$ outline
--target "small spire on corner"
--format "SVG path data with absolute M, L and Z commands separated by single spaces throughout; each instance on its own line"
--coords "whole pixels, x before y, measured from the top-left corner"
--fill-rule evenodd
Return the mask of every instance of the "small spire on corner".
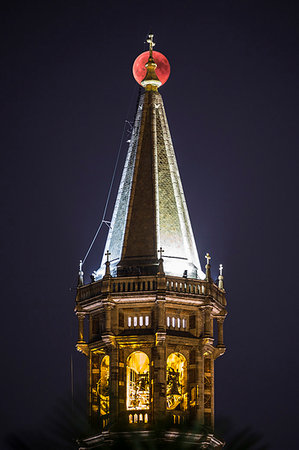
M 77 286 L 80 287 L 78 286 L 83 286 L 84 284 L 84 278 L 83 280 L 84 273 L 82 269 L 83 264 L 82 260 L 80 260 L 79 265 L 78 282 Z
M 107 259 L 105 263 L 106 267 L 104 278 L 111 277 L 110 268 L 110 264 L 109 257 L 111 254 L 108 249 L 107 252 L 106 251 L 105 256 L 107 256 Z
M 162 254 L 164 253 L 164 251 L 161 246 L 159 250 L 158 248 L 158 252 L 160 255 L 158 262 L 159 262 L 158 271 L 158 275 L 163 275 L 164 277 L 165 273 L 164 270 Z
M 224 284 L 223 279 L 224 281 L 223 272 L 223 266 L 221 263 L 219 267 L 218 285 L 219 289 L 220 289 L 224 291 Z
M 210 253 L 206 253 L 205 257 L 207 261 L 207 263 L 205 267 L 206 269 L 206 281 L 210 281 L 211 279 L 211 267 L 210 263 L 211 257 L 209 254 Z

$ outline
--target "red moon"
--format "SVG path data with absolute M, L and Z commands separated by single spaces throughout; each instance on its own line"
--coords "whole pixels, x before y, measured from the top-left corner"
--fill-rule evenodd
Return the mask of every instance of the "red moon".
M 166 57 L 161 53 L 153 50 L 153 56 L 154 60 L 157 65 L 156 73 L 163 86 L 169 77 L 170 73 L 170 65 Z M 141 82 L 144 78 L 146 74 L 146 69 L 145 64 L 147 63 L 149 56 L 149 50 L 141 54 L 136 58 L 134 62 L 132 72 L 133 70 L 133 75 L 137 83 L 141 84 Z

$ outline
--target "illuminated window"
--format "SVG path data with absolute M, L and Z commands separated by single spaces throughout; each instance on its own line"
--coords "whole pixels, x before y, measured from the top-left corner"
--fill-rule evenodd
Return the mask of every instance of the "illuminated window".
M 100 415 L 104 415 L 109 414 L 109 357 L 107 354 L 102 360 L 100 367 L 100 378 L 97 387 L 97 392 L 99 397 L 100 409 Z
M 148 414 L 146 413 L 144 417 L 144 423 L 148 423 Z
M 173 316 L 172 318 L 172 327 L 175 327 L 175 324 L 176 320 Z
M 172 410 L 179 410 L 183 411 L 187 409 L 187 363 L 185 358 L 182 354 L 178 353 L 173 353 L 168 356 L 167 362 L 167 386 L 166 393 L 167 405 L 167 409 Z
M 127 410 L 140 410 L 149 409 L 150 380 L 149 379 L 149 358 L 145 353 L 137 351 L 133 353 L 128 357 L 127 364 Z M 134 423 L 136 423 L 135 418 L 134 414 Z M 138 415 L 137 420 L 138 422 Z
M 186 326 L 186 319 L 182 319 L 182 326 L 185 330 Z
M 139 326 L 143 326 L 143 316 L 140 316 L 139 319 Z
M 180 328 L 181 326 L 181 319 L 179 318 L 177 318 L 177 327 Z
M 149 326 L 149 316 L 145 316 L 145 326 Z
M 128 317 L 128 327 L 131 327 L 132 325 L 132 318 L 130 317 Z
M 138 318 L 135 316 L 133 319 L 134 327 L 136 327 L 138 323 Z
M 170 327 L 170 317 L 167 317 L 167 327 Z

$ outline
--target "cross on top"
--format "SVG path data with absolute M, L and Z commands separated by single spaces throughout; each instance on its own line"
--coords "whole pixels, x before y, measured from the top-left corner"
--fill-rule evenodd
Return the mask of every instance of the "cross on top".
M 223 274 L 223 266 L 221 263 L 219 267 L 220 276 L 224 275 Z
M 153 46 L 154 48 L 155 44 L 153 40 L 153 36 L 154 36 L 153 34 L 149 34 L 148 37 L 147 42 L 149 45 L 149 49 L 151 53 L 153 50 Z
M 107 262 L 109 262 L 109 257 L 111 254 L 108 249 L 107 252 L 106 251 L 105 256 L 107 256 Z
M 79 265 L 79 271 L 82 272 L 82 268 L 83 264 L 82 260 L 80 260 Z
M 160 259 L 162 259 L 162 254 L 164 251 L 161 246 L 160 249 L 159 248 L 158 253 L 160 253 Z
M 209 254 L 210 253 L 206 253 L 205 257 L 207 261 L 208 266 L 209 265 L 211 257 Z

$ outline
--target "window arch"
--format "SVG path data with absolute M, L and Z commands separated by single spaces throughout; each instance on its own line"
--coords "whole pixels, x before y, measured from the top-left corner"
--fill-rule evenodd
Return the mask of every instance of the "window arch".
M 127 410 L 140 410 L 149 409 L 150 391 L 149 368 L 149 358 L 144 352 L 136 351 L 129 356 L 127 360 Z
M 166 391 L 167 409 L 170 410 L 179 410 L 183 411 L 187 409 L 187 363 L 186 359 L 182 354 L 178 353 L 172 353 L 168 356 L 167 363 L 167 387 Z
M 109 374 L 110 360 L 108 355 L 105 355 L 102 360 L 101 362 L 100 369 L 100 377 L 98 383 L 97 389 L 99 397 L 100 409 L 100 415 L 104 415 L 109 414 Z

